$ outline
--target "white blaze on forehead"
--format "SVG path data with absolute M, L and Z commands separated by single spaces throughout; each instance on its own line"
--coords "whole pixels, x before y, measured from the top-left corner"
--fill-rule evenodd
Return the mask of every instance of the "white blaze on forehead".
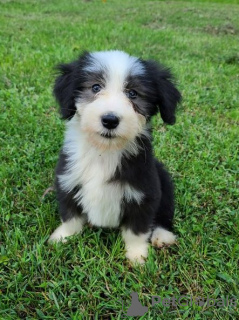
M 144 74 L 144 67 L 138 58 L 131 56 L 124 52 L 120 51 L 103 51 L 99 52 L 90 53 L 91 58 L 89 63 L 84 69 L 90 72 L 106 72 L 107 77 L 109 82 L 115 81 L 123 83 L 129 74 L 133 76 L 140 75 Z

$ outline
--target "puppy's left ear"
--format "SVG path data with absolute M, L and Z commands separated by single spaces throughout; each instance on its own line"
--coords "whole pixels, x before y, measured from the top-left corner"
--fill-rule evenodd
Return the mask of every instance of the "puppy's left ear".
M 152 86 L 154 93 L 154 100 L 155 108 L 154 115 L 159 111 L 164 122 L 171 125 L 175 123 L 176 119 L 175 114 L 176 108 L 178 104 L 181 100 L 181 95 L 176 87 L 174 82 L 174 78 L 171 73 L 170 70 L 160 65 L 153 61 L 144 61 L 146 70 L 152 82 Z

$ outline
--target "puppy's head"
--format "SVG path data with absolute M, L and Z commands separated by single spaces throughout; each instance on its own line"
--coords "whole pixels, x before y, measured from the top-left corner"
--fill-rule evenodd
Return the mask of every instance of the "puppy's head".
M 78 60 L 69 64 L 65 64 L 58 66 L 61 74 L 56 80 L 55 84 L 54 93 L 60 105 L 60 110 L 63 118 L 69 120 L 74 117 L 78 122 L 80 130 L 87 136 L 89 142 L 100 148 L 105 148 L 110 147 L 114 149 L 121 149 L 129 142 L 134 141 L 137 136 L 144 134 L 147 122 L 159 111 L 164 122 L 172 125 L 175 121 L 175 113 L 176 105 L 180 102 L 181 96 L 175 86 L 170 72 L 158 64 L 152 61 L 146 61 L 130 56 L 122 51 L 107 51 L 105 52 L 85 53 L 80 56 Z

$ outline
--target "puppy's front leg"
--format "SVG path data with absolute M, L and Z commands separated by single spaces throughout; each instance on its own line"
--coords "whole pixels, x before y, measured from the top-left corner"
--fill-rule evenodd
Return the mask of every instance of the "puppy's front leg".
M 80 217 L 74 217 L 66 221 L 62 222 L 62 224 L 53 232 L 48 241 L 51 242 L 65 242 L 67 241 L 66 238 L 75 234 L 77 234 L 81 232 L 83 228 L 85 221 L 85 220 L 83 216 L 78 216 Z
M 124 240 L 126 249 L 126 256 L 131 262 L 143 264 L 148 254 L 148 240 L 151 232 L 135 234 L 130 228 L 122 227 L 122 236 Z

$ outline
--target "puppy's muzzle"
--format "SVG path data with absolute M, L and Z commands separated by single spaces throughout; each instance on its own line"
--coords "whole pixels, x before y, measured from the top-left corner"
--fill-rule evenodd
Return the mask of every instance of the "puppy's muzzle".
M 104 114 L 101 118 L 101 122 L 104 128 L 105 127 L 107 129 L 111 130 L 116 128 L 119 124 L 120 120 L 119 121 L 119 117 L 118 117 L 113 113 L 106 113 L 108 114 Z

